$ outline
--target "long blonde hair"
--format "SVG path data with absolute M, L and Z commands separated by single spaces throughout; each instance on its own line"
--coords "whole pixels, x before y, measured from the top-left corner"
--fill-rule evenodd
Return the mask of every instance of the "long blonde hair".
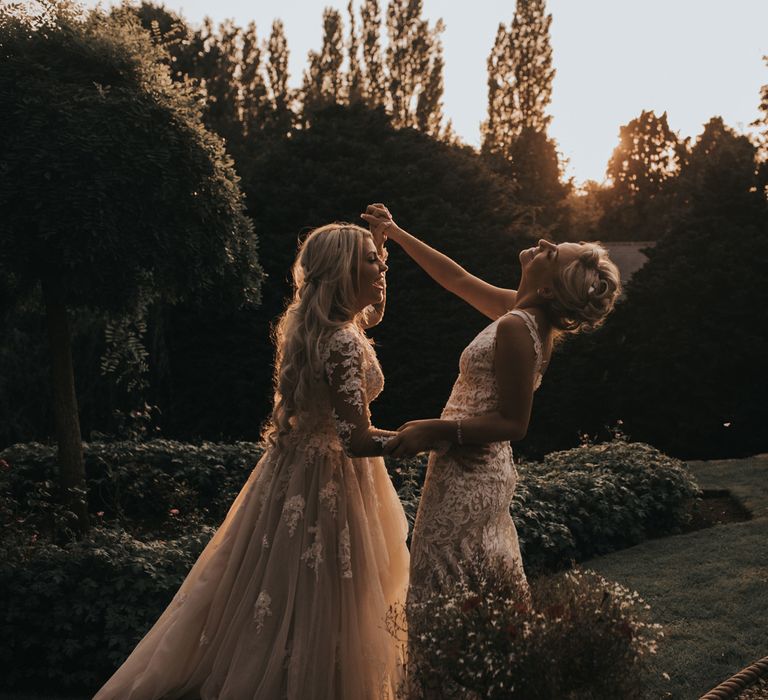
M 620 274 L 616 265 L 611 261 L 605 248 L 596 243 L 582 243 L 582 249 L 573 261 L 561 268 L 553 280 L 553 297 L 548 306 L 548 315 L 553 326 L 560 331 L 573 333 L 583 330 L 592 330 L 601 325 L 612 310 L 621 290 Z
M 310 409 L 323 382 L 322 341 L 339 328 L 351 322 L 359 324 L 360 314 L 356 306 L 359 286 L 358 276 L 361 265 L 363 239 L 371 236 L 370 232 L 353 224 L 338 222 L 315 228 L 301 244 L 292 271 L 294 291 L 291 301 L 273 329 L 272 334 L 276 349 L 274 380 L 274 398 L 271 418 L 264 432 L 264 437 L 271 445 L 281 445 L 284 438 L 290 433 L 298 415 Z

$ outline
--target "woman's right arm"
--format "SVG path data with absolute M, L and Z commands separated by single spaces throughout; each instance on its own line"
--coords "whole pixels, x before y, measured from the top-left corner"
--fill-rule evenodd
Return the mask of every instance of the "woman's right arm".
M 516 300 L 516 291 L 494 286 L 473 275 L 451 259 L 399 227 L 393 220 L 387 208 L 381 204 L 375 204 L 367 207 L 366 213 L 360 216 L 372 227 L 383 227 L 387 237 L 396 243 L 431 277 L 444 288 L 468 303 L 482 313 L 494 320 L 513 308 Z

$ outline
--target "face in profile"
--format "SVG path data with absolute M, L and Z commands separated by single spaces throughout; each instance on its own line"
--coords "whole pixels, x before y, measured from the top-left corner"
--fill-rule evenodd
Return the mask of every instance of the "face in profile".
M 358 284 L 357 305 L 360 310 L 370 305 L 381 303 L 384 299 L 385 289 L 385 280 L 384 275 L 388 268 L 380 257 L 373 241 L 369 236 L 364 236 L 361 243 L 360 265 L 357 277 Z
M 570 242 L 555 244 L 542 238 L 537 245 L 520 252 L 519 259 L 522 267 L 523 275 L 531 286 L 542 291 L 546 297 L 546 291 L 551 290 L 554 279 L 562 268 L 574 261 L 586 246 L 582 244 Z

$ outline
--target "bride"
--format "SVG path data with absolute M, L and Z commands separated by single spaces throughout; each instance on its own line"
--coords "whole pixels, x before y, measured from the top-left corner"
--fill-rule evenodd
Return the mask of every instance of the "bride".
M 545 240 L 519 254 L 522 277 L 518 290 L 499 288 L 478 279 L 451 260 L 397 226 L 384 204 L 369 205 L 362 218 L 397 244 L 438 283 L 493 320 L 464 350 L 460 359 L 460 372 L 440 419 L 411 421 L 403 425 L 384 451 L 399 456 L 435 448 L 431 453 L 412 537 L 408 609 L 438 593 L 448 592 L 453 584 L 470 575 L 478 560 L 488 566 L 500 564 L 519 584 L 520 597 L 529 597 L 516 530 L 509 511 L 517 479 L 510 441 L 520 441 L 527 432 L 533 397 L 549 364 L 554 339 L 559 334 L 594 328 L 604 321 L 620 292 L 619 272 L 602 247 L 594 243 L 563 243 L 556 245 Z M 409 614 L 411 650 L 419 629 Z
M 216 532 L 165 611 L 119 669 L 96 695 L 95 700 L 149 700 L 172 698 L 204 700 L 310 700 L 376 700 L 395 697 L 404 649 L 387 630 L 386 613 L 404 603 L 409 565 L 406 518 L 380 455 L 390 433 L 370 426 L 369 404 L 383 389 L 383 375 L 364 328 L 380 320 L 385 299 L 383 238 L 351 224 L 332 224 L 314 230 L 303 243 L 293 268 L 294 296 L 276 327 L 275 397 L 266 450 Z

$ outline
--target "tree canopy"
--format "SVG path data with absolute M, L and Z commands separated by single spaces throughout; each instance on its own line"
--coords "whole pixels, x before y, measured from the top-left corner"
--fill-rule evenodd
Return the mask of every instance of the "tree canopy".
M 759 169 L 756 146 L 724 125 L 721 118 L 712 118 L 697 139 L 676 184 L 668 230 L 648 253 L 650 260 L 629 282 L 626 298 L 599 332 L 571 339 L 554 358 L 538 400 L 537 420 L 530 436 L 531 446 L 547 444 L 547 449 L 571 444 L 579 433 L 602 434 L 618 420 L 633 439 L 648 441 L 668 453 L 691 458 L 749 455 L 766 449 L 763 426 L 768 417 L 764 400 L 768 387 L 764 358 L 768 352 L 768 333 L 762 321 L 768 300 L 768 288 L 764 283 L 768 244 L 768 207 L 765 196 L 766 177 Z
M 80 497 L 83 481 L 81 439 L 71 353 L 70 317 L 80 309 L 118 315 L 132 312 L 155 299 L 172 302 L 217 289 L 227 302 L 258 303 L 262 272 L 257 259 L 256 240 L 231 162 L 219 138 L 204 129 L 197 102 L 183 83 L 174 84 L 160 52 L 130 13 L 118 12 L 109 17 L 96 10 L 84 16 L 69 2 L 44 3 L 44 14 L 33 15 L 20 5 L 0 10 L 0 151 L 0 218 L 4 223 L 0 246 L 0 274 L 13 292 L 2 296 L 9 303 L 41 290 L 47 321 L 52 365 L 54 408 L 64 494 L 83 530 L 85 513 Z

